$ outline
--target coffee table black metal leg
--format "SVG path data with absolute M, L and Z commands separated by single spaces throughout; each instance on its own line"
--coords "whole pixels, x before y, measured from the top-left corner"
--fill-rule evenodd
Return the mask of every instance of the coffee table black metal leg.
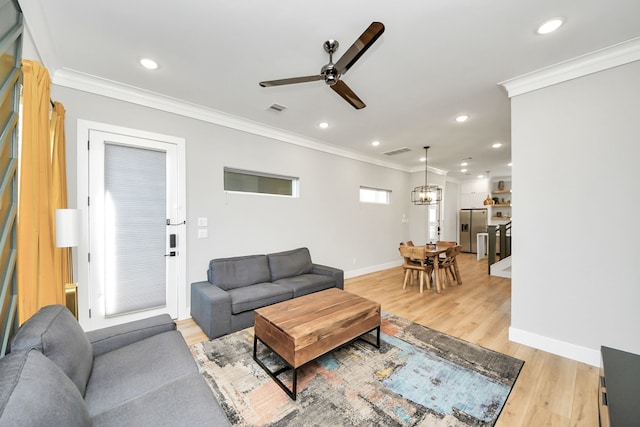
M 295 401 L 297 396 L 297 380 L 298 368 L 294 368 L 283 360 L 286 366 L 274 372 L 269 369 L 257 356 L 257 343 L 259 339 L 254 333 L 254 339 L 253 358 L 256 362 L 285 392 L 291 399 Z M 353 340 L 360 339 L 379 349 L 380 345 L 381 328 L 379 326 Z M 292 370 L 292 389 L 289 389 L 278 377 L 279 375 L 289 370 Z M 376 340 L 375 344 L 367 339 L 363 337 L 373 331 L 376 330 Z M 272 348 L 261 340 L 260 340 L 265 346 L 275 353 Z
M 269 369 L 262 361 L 258 359 L 257 354 L 257 343 L 259 339 L 258 337 L 254 335 L 254 341 L 253 358 L 256 363 L 280 386 L 291 399 L 295 401 L 297 396 L 297 374 L 298 369 L 293 367 L 289 365 L 285 362 L 286 366 L 274 372 Z M 293 377 L 292 378 L 292 389 L 289 389 L 278 377 L 281 373 L 292 370 Z M 260 340 L 266 347 L 273 351 L 269 346 Z

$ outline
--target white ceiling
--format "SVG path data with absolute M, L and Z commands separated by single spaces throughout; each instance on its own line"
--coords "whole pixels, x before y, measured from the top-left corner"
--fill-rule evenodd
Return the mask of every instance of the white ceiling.
M 489 170 L 493 176 L 512 174 L 507 164 L 511 157 L 509 100 L 500 82 L 640 36 L 640 0 L 408 0 L 393 2 L 386 0 L 327 0 L 320 2 L 296 0 L 265 1 L 261 0 L 206 1 L 128 0 L 93 1 L 81 0 L 20 0 L 28 28 L 42 59 L 54 78 L 62 70 L 71 70 L 157 93 L 277 128 L 410 170 L 424 169 L 422 146 L 429 145 L 429 165 L 444 170 L 455 179 L 464 180 Z M 385 33 L 342 78 L 368 106 L 357 111 L 320 81 L 272 88 L 259 88 L 259 81 L 317 74 L 328 61 L 322 42 L 335 38 L 341 45 L 333 60 L 337 60 L 373 20 L 385 23 Z M 565 25 L 553 34 L 541 36 L 534 33 L 539 24 L 557 15 L 566 18 Z M 141 57 L 152 57 L 161 67 L 151 72 L 137 64 Z M 288 107 L 282 114 L 266 110 L 273 102 Z M 392 157 L 382 153 L 404 147 L 412 149 Z M 460 163 L 469 157 L 469 173 L 460 173 Z M 464 125 L 454 121 L 461 113 L 471 117 Z M 325 131 L 316 126 L 321 120 L 331 124 Z M 499 150 L 490 147 L 495 141 L 503 144 Z M 372 140 L 380 140 L 380 147 L 371 147 Z

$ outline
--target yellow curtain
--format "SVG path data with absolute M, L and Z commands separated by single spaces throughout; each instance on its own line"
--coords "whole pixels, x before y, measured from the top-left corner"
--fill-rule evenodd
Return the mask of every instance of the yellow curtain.
M 51 192 L 53 209 L 66 209 L 68 200 L 67 190 L 66 169 L 66 151 L 64 125 L 65 109 L 61 103 L 55 101 L 51 115 L 50 138 L 52 169 L 52 187 Z M 61 288 L 63 293 L 65 284 L 72 282 L 72 276 L 71 271 L 72 267 L 71 248 L 54 248 L 54 265 L 56 281 L 61 284 Z
M 21 324 L 41 307 L 50 304 L 60 304 L 64 302 L 64 284 L 62 280 L 61 272 L 57 273 L 54 264 L 55 243 L 54 234 L 54 206 L 52 198 L 53 190 L 52 156 L 49 115 L 50 97 L 50 79 L 48 71 L 36 61 L 22 60 L 23 80 L 22 145 L 20 172 L 19 205 L 17 231 L 17 266 L 18 312 L 19 320 Z

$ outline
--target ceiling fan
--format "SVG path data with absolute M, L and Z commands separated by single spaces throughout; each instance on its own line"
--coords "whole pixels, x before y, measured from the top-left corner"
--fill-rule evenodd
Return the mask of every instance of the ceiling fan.
M 323 66 L 319 74 L 308 76 L 267 81 L 260 82 L 259 85 L 263 87 L 267 87 L 301 83 L 319 80 L 324 80 L 327 85 L 356 109 L 361 109 L 366 106 L 362 100 L 340 79 L 351 67 L 373 44 L 382 34 L 385 28 L 383 24 L 379 22 L 373 22 L 351 46 L 339 60 L 334 65 L 333 60 L 333 53 L 338 49 L 339 45 L 338 40 L 328 40 L 324 42 L 323 46 L 326 52 L 329 53 L 329 63 Z

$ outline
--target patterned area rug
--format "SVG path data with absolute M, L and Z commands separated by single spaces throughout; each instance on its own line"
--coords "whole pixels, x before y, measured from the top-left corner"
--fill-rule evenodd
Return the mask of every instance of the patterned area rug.
M 384 314 L 382 322 L 381 349 L 360 341 L 344 346 L 308 364 L 298 371 L 298 393 L 296 401 L 291 400 L 252 359 L 253 341 L 252 329 L 243 330 L 227 336 L 193 345 L 191 350 L 212 390 L 220 402 L 232 424 L 239 426 L 430 426 L 494 426 L 523 365 L 523 361 L 469 343 L 392 315 Z M 259 356 L 273 370 L 283 365 L 280 358 L 259 344 Z M 280 378 L 290 386 L 290 381 L 284 373 Z

